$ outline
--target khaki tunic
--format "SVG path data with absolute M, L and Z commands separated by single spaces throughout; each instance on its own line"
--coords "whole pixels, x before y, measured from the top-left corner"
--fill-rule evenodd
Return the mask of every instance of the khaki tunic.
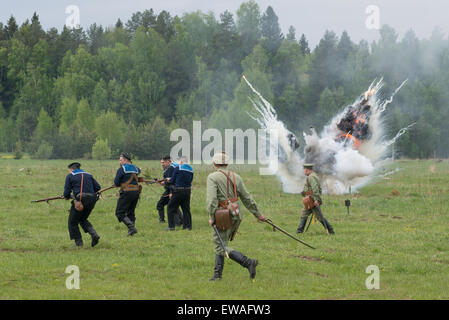
M 242 219 L 242 213 L 240 202 L 256 217 L 258 218 L 261 214 L 258 209 L 257 205 L 253 198 L 247 190 L 241 177 L 237 174 L 235 174 L 236 187 L 237 195 L 240 201 L 236 202 L 239 204 L 240 212 L 238 216 L 232 216 L 232 226 L 230 229 L 219 232 L 228 253 L 232 251 L 232 248 L 228 247 L 228 243 L 232 235 L 238 227 Z M 210 174 L 207 179 L 207 197 L 206 201 L 207 209 L 211 220 L 215 221 L 215 217 L 214 215 L 219 203 L 228 199 L 227 194 L 227 177 L 222 173 L 218 171 Z M 214 231 L 213 231 L 213 240 L 215 253 L 219 255 L 224 255 L 225 253 L 221 245 L 219 240 Z M 229 186 L 230 199 L 234 197 L 234 189 L 231 183 Z M 232 171 L 225 169 L 219 169 L 227 174 L 231 171 L 230 178 L 233 181 Z
M 312 191 L 313 193 L 314 200 L 316 200 L 319 202 L 320 206 L 322 205 L 322 201 L 321 194 L 322 196 L 322 191 L 319 178 L 315 172 L 313 172 L 307 177 L 308 183 L 307 185 L 307 180 L 304 186 L 303 192 Z M 304 209 L 302 212 L 302 217 L 303 217 L 307 218 L 309 215 L 313 213 L 318 220 L 321 221 L 323 220 L 323 216 L 320 213 L 318 209 L 314 207 L 315 208 L 313 208 L 309 210 Z

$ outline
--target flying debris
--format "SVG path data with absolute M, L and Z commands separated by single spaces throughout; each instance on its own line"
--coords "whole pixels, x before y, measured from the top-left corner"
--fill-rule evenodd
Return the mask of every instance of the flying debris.
M 339 141 L 347 142 L 352 143 L 354 148 L 358 149 L 363 141 L 370 139 L 371 134 L 369 126 L 369 121 L 371 114 L 371 107 L 369 103 L 369 98 L 374 94 L 374 88 L 372 90 L 365 92 L 362 101 L 359 103 L 349 107 L 341 120 L 337 123 L 337 127 L 340 131 L 336 138 L 338 142 Z
M 259 124 L 264 131 L 277 130 L 279 140 L 277 144 L 270 147 L 279 149 L 278 157 L 267 159 L 274 174 L 281 180 L 284 192 L 291 193 L 300 193 L 305 181 L 305 177 L 301 169 L 303 163 L 314 163 L 315 171 L 321 176 L 323 192 L 330 194 L 341 194 L 348 193 L 350 188 L 354 191 L 370 182 L 375 176 L 375 172 L 384 165 L 390 145 L 411 128 L 414 124 L 400 130 L 392 140 L 385 140 L 385 127 L 382 115 L 389 104 L 393 101 L 393 97 L 406 82 L 406 80 L 397 88 L 389 99 L 380 101 L 377 97 L 383 85 L 383 80 L 374 81 L 365 92 L 358 97 L 353 104 L 346 107 L 329 121 L 319 135 L 314 128 L 310 128 L 309 133 L 303 133 L 305 143 L 302 156 L 299 149 L 300 144 L 295 134 L 288 130 L 282 121 L 278 119 L 274 108 L 251 84 L 244 75 L 243 78 L 255 95 L 251 100 L 255 109 L 259 113 L 258 117 L 251 115 Z

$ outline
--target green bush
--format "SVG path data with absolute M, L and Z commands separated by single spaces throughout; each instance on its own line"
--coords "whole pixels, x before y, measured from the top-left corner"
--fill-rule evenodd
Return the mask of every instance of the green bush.
M 92 159 L 97 160 L 106 160 L 111 158 L 111 150 L 108 144 L 108 139 L 102 140 L 104 139 L 97 138 L 96 142 L 95 143 L 92 148 Z
M 41 143 L 37 151 L 33 154 L 32 158 L 35 159 L 49 159 L 52 157 L 53 153 L 53 146 L 48 143 L 48 142 L 45 141 Z
M 15 147 L 13 154 L 14 155 L 14 159 L 21 159 L 23 156 L 23 148 L 21 140 L 18 140 Z

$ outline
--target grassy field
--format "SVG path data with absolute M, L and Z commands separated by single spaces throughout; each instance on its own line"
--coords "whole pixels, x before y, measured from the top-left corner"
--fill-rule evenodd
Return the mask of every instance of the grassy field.
M 162 190 L 159 186 L 145 186 L 136 213 L 138 234 L 128 238 L 126 226 L 118 223 L 114 214 L 117 196 L 116 191 L 108 191 L 98 203 L 89 219 L 102 237 L 96 248 L 90 248 L 90 236 L 83 233 L 85 247 L 78 250 L 69 239 L 67 228 L 69 202 L 60 200 L 47 203 L 31 204 L 31 200 L 62 194 L 68 161 L 48 161 L 0 159 L 0 299 L 283 299 L 449 299 L 449 225 L 448 221 L 449 195 L 449 165 L 447 161 L 398 161 L 388 167 L 387 171 L 398 168 L 397 172 L 374 182 L 351 196 L 324 196 L 323 212 L 335 229 L 335 236 L 327 236 L 320 224 L 315 224 L 300 238 L 318 249 L 312 250 L 271 229 L 267 224 L 259 223 L 246 209 L 240 231 L 232 247 L 259 261 L 256 280 L 251 282 L 247 271 L 232 261 L 226 260 L 222 282 L 208 282 L 213 272 L 214 254 L 205 206 L 205 180 L 212 167 L 196 166 L 192 198 L 193 231 L 164 232 L 167 225 L 159 223 L 155 207 Z M 301 207 L 301 196 L 282 193 L 279 182 L 273 176 L 260 176 L 255 166 L 233 166 L 234 170 L 241 174 L 263 213 L 281 227 L 293 233 L 299 222 Z M 93 174 L 103 187 L 111 185 L 119 161 L 82 161 L 82 168 Z M 368 290 L 365 285 L 366 268 L 371 265 L 379 266 L 380 273 L 380 289 Z M 70 265 L 78 265 L 80 273 L 80 289 L 67 290 L 65 269 Z M 136 165 L 156 176 L 161 176 L 159 161 L 135 161 Z M 349 216 L 343 203 L 348 197 L 352 205 Z

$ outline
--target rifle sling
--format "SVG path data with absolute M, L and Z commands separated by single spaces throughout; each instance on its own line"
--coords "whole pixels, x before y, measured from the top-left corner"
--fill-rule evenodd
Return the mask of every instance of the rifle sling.
M 131 183 L 134 179 L 137 183 L 138 182 L 138 178 L 136 174 L 134 173 L 132 173 L 129 179 L 129 180 L 124 183 L 121 184 L 121 190 L 124 191 L 138 191 L 139 189 L 139 185 L 132 185 Z

